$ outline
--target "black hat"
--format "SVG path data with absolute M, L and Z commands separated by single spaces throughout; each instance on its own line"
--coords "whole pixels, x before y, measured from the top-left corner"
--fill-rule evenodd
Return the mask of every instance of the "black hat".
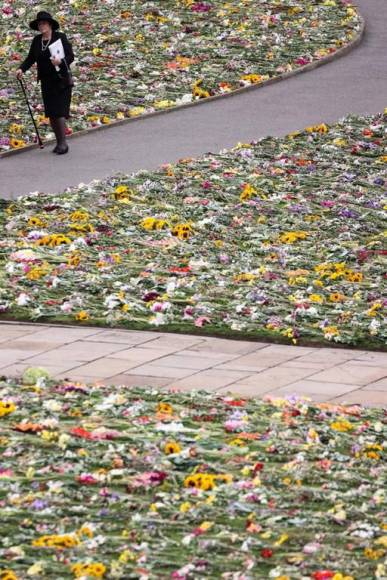
M 52 17 L 49 12 L 41 11 L 40 12 L 39 11 L 35 20 L 31 21 L 29 25 L 31 29 L 35 30 L 39 30 L 38 25 L 40 21 L 46 21 L 50 23 L 54 31 L 55 30 L 59 29 L 59 23 L 54 19 Z

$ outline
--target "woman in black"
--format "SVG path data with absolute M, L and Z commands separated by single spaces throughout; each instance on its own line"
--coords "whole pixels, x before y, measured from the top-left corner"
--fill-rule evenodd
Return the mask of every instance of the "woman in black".
M 34 37 L 27 57 L 16 72 L 17 78 L 21 79 L 24 73 L 36 62 L 38 73 L 37 81 L 41 80 L 41 87 L 46 117 L 49 117 L 51 126 L 56 136 L 57 144 L 53 151 L 59 155 L 68 153 L 68 146 L 66 140 L 66 124 L 65 119 L 69 118 L 72 88 L 69 84 L 69 65 L 73 62 L 74 57 L 71 45 L 64 33 L 58 32 L 59 24 L 48 12 L 41 11 L 37 15 L 36 19 L 30 22 L 30 28 L 37 30 L 41 33 Z M 61 39 L 66 57 L 62 60 L 51 57 L 49 46 L 59 39 Z

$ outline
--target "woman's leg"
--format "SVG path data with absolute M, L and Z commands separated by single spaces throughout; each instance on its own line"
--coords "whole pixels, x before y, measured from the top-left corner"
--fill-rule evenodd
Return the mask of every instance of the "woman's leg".
M 57 119 L 52 117 L 50 117 L 49 120 L 50 120 L 50 124 L 55 135 L 57 143 L 53 150 L 53 153 L 56 153 L 59 143 L 60 136 L 59 135 L 57 123 Z
M 56 136 L 57 144 L 53 151 L 58 154 L 64 154 L 68 152 L 68 146 L 66 140 L 66 122 L 64 117 L 60 117 L 56 118 L 54 117 L 50 117 L 50 123 Z

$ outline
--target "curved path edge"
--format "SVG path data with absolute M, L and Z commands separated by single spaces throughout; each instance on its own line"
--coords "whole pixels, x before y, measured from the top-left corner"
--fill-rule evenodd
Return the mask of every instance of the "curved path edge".
M 77 131 L 68 136 L 68 140 L 99 131 L 109 129 L 150 118 L 155 116 L 159 116 L 204 104 L 218 100 L 236 96 L 239 94 L 257 90 L 306 72 L 310 71 L 344 56 L 350 52 L 360 44 L 364 35 L 366 26 L 364 18 L 358 13 L 360 20 L 360 29 L 356 37 L 347 44 L 325 57 L 307 64 L 296 69 L 276 76 L 261 83 L 239 88 L 227 93 L 216 95 L 188 103 L 170 107 L 164 109 L 142 114 L 136 117 L 128 118 L 110 123 Z M 33 143 L 21 148 L 0 152 L 0 159 L 18 154 L 24 153 L 32 149 L 38 148 L 38 143 Z M 53 143 L 54 139 L 46 139 L 43 144 Z

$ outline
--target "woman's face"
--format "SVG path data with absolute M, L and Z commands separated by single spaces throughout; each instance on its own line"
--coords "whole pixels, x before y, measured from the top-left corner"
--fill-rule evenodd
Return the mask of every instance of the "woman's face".
M 43 34 L 47 34 L 51 33 L 52 28 L 51 25 L 48 21 L 42 20 L 38 22 L 38 26 L 39 32 Z

